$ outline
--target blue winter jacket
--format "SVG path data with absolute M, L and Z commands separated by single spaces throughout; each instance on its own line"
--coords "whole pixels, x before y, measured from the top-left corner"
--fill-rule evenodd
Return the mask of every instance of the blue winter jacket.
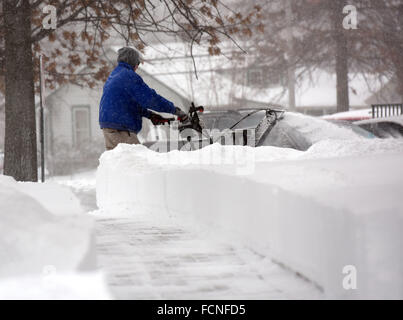
M 103 89 L 103 93 L 100 104 L 99 119 L 100 127 L 121 130 L 125 130 L 137 133 L 142 129 L 142 117 L 149 117 L 150 113 L 149 109 L 159 112 L 171 113 L 175 114 L 175 108 L 174 104 L 159 95 L 145 84 L 143 80 L 133 69 L 128 63 L 120 62 L 116 68 L 112 71 L 105 84 Z

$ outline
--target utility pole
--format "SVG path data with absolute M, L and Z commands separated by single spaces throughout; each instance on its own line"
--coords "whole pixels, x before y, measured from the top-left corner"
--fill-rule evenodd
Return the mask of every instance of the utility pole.
M 44 90 L 44 78 L 43 57 L 44 56 L 40 55 L 40 106 L 40 134 L 41 156 L 41 183 L 45 182 L 45 162 L 44 133 L 44 95 L 45 97 Z
M 296 112 L 295 83 L 295 66 L 293 38 L 293 21 L 292 4 L 292 0 L 286 0 L 286 8 L 285 8 L 287 27 L 287 54 L 286 52 L 287 58 L 287 74 L 288 96 L 288 107 L 289 111 Z

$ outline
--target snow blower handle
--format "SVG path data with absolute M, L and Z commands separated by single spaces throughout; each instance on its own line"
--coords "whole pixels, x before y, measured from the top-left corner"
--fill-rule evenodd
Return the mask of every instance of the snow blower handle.
M 203 113 L 204 111 L 204 107 L 202 106 L 195 107 L 194 103 L 192 101 L 191 107 L 189 109 L 189 115 L 192 116 L 192 113 L 199 112 Z
M 162 116 L 162 118 L 158 124 L 159 125 L 163 125 L 167 124 L 169 125 L 172 123 L 170 122 L 178 121 L 182 123 L 183 122 L 184 122 L 179 116 L 176 120 L 176 118 L 163 118 Z
M 204 112 L 204 108 L 205 107 L 201 106 L 196 107 L 192 101 L 192 103 L 188 112 L 188 120 L 179 127 L 179 130 L 182 131 L 186 129 L 192 129 L 197 131 L 201 133 L 203 129 L 198 115 L 199 111 L 200 113 Z
M 188 111 L 188 115 L 185 120 L 183 118 L 178 116 L 177 119 L 180 123 L 184 123 L 192 125 L 194 123 L 198 123 L 199 121 L 199 119 L 197 113 L 203 113 L 204 111 L 204 107 L 202 106 L 195 107 L 194 103 L 192 101 L 192 104 Z M 175 119 L 173 118 L 166 118 L 166 122 L 170 124 L 171 121 L 175 121 Z
M 189 109 L 188 116 L 186 120 L 184 120 L 179 117 L 177 119 L 173 118 L 160 118 L 158 124 L 156 125 L 163 125 L 167 123 L 169 125 L 176 120 L 180 122 L 179 129 L 179 131 L 182 131 L 186 129 L 193 129 L 201 133 L 202 131 L 202 126 L 199 118 L 198 113 L 202 113 L 204 112 L 204 108 L 205 107 L 201 106 L 196 107 L 192 101 L 192 103 Z
M 178 116 L 177 120 L 176 118 L 165 118 L 161 117 L 161 119 L 154 125 L 163 125 L 167 124 L 169 125 L 172 123 L 170 122 L 178 121 L 182 123 L 183 122 L 185 122 L 180 118 Z

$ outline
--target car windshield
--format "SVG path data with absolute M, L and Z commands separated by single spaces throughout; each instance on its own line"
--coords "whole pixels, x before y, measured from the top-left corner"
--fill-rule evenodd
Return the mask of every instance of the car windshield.
M 294 128 L 289 125 L 286 121 L 279 120 L 267 135 L 263 137 L 261 141 L 258 146 L 271 146 L 285 148 L 292 148 L 298 150 L 304 151 L 308 149 L 311 145 L 310 141 L 304 137 L 304 135 Z
M 207 112 L 199 115 L 199 116 L 201 120 L 204 124 L 205 128 L 210 129 L 217 129 L 221 131 L 225 129 L 227 129 L 231 127 L 243 117 L 240 113 L 233 111 L 221 112 L 216 112 L 212 111 L 214 112 Z
M 242 111 L 241 114 L 244 119 L 241 118 L 240 122 L 233 128 L 235 129 L 239 129 L 256 128 L 257 126 L 265 116 L 265 112 L 264 110 L 252 111 L 254 110 L 251 110 L 247 111 Z
M 211 129 L 216 129 L 220 130 L 229 129 L 238 129 L 255 128 L 264 117 L 265 115 L 265 110 L 243 110 L 241 111 L 212 112 L 201 114 L 200 117 L 203 122 L 206 128 Z

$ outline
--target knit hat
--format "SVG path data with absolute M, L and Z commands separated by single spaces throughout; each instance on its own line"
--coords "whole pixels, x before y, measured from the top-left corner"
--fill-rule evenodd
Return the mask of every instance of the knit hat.
M 143 60 L 140 53 L 136 50 L 130 47 L 123 47 L 118 50 L 118 55 L 117 62 L 123 62 L 127 63 L 133 67 L 135 67 L 139 65 Z

